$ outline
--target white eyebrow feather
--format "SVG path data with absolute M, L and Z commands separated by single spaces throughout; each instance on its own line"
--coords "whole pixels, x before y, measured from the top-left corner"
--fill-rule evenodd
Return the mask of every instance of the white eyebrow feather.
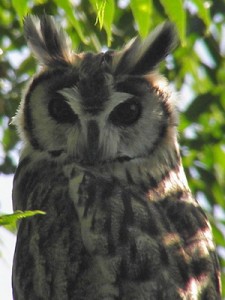
M 64 96 L 66 100 L 74 112 L 79 115 L 82 114 L 81 105 L 80 103 L 82 102 L 81 96 L 77 87 L 75 86 L 71 88 L 65 88 L 57 92 L 59 93 L 63 96 Z
M 118 105 L 126 101 L 130 98 L 134 96 L 133 95 L 129 93 L 121 92 L 114 92 L 111 96 L 109 100 L 105 106 L 105 111 L 106 115 L 109 115 L 112 110 Z
M 81 106 L 82 100 L 79 90 L 75 85 L 74 87 L 70 88 L 65 88 L 58 92 L 65 97 L 68 103 L 74 111 L 78 114 L 82 114 Z M 105 115 L 109 115 L 112 110 L 118 105 L 126 101 L 133 96 L 132 94 L 123 92 L 113 92 L 108 101 L 105 102 L 104 116 Z

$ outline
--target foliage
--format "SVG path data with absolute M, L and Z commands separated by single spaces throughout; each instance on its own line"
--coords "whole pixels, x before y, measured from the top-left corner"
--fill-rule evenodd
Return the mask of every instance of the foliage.
M 33 210 L 35 211 L 16 211 L 12 214 L 4 215 L 0 215 L 0 226 L 3 226 L 9 230 L 13 232 L 15 232 L 16 228 L 16 222 L 21 219 L 31 217 L 35 215 L 40 214 L 44 215 L 45 213 L 45 212 L 37 210 Z
M 167 58 L 166 64 L 161 64 L 160 71 L 164 73 L 174 87 L 180 91 L 178 106 L 182 112 L 179 129 L 181 147 L 185 169 L 192 190 L 206 211 L 210 218 L 223 270 L 223 285 L 225 285 L 225 248 L 224 235 L 222 231 L 225 227 L 225 203 L 224 199 L 225 189 L 224 181 L 225 175 L 225 124 L 224 120 L 225 112 L 225 91 L 224 87 L 225 75 L 225 41 L 222 35 L 225 11 L 225 5 L 223 1 L 215 0 L 176 0 L 170 1 L 158 0 L 85 0 L 81 1 L 75 0 L 38 0 L 34 1 L 22 0 L 2 0 L 0 5 L 0 136 L 2 140 L 2 147 L 0 165 L 0 171 L 6 174 L 14 172 L 16 163 L 14 159 L 18 151 L 19 145 L 18 139 L 15 129 L 9 123 L 19 104 L 22 91 L 28 78 L 34 73 L 36 65 L 25 45 L 22 28 L 22 20 L 27 13 L 38 14 L 46 13 L 53 15 L 57 21 L 62 24 L 72 38 L 73 48 L 82 51 L 97 51 L 110 47 L 115 49 L 119 48 L 138 33 L 143 37 L 158 24 L 168 19 L 175 23 L 181 43 L 174 53 Z

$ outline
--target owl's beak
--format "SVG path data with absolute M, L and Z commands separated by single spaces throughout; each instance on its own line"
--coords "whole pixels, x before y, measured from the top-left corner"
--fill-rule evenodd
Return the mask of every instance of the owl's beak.
M 100 131 L 97 122 L 94 120 L 92 120 L 88 122 L 87 129 L 87 149 L 85 155 L 86 153 L 86 158 L 89 164 L 95 164 L 95 162 L 99 160 L 100 156 L 99 145 L 99 135 Z

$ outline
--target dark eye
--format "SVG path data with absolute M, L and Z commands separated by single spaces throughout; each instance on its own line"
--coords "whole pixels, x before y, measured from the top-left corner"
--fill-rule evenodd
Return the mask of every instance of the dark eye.
M 141 104 L 134 98 L 133 98 L 129 100 L 116 106 L 114 110 L 111 113 L 109 118 L 112 123 L 117 126 L 127 126 L 131 125 L 137 121 L 140 117 L 141 116 L 142 108 Z
M 73 111 L 69 105 L 65 100 L 64 97 L 58 94 L 54 95 L 49 103 L 48 107 L 50 115 L 59 123 L 75 123 L 78 119 L 78 117 Z

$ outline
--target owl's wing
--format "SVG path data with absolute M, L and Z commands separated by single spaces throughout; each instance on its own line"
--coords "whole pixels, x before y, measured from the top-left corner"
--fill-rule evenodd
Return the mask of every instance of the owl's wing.
M 82 246 L 78 221 L 76 212 L 68 190 L 68 178 L 62 171 L 54 161 L 50 161 L 46 159 L 35 161 L 28 157 L 21 161 L 15 175 L 13 190 L 13 201 L 14 209 L 19 210 L 43 210 L 47 215 L 37 215 L 33 217 L 21 220 L 18 227 L 18 233 L 14 259 L 12 281 L 13 279 L 13 287 L 14 299 L 72 299 L 73 289 L 68 289 L 68 285 L 74 286 L 79 269 Z

